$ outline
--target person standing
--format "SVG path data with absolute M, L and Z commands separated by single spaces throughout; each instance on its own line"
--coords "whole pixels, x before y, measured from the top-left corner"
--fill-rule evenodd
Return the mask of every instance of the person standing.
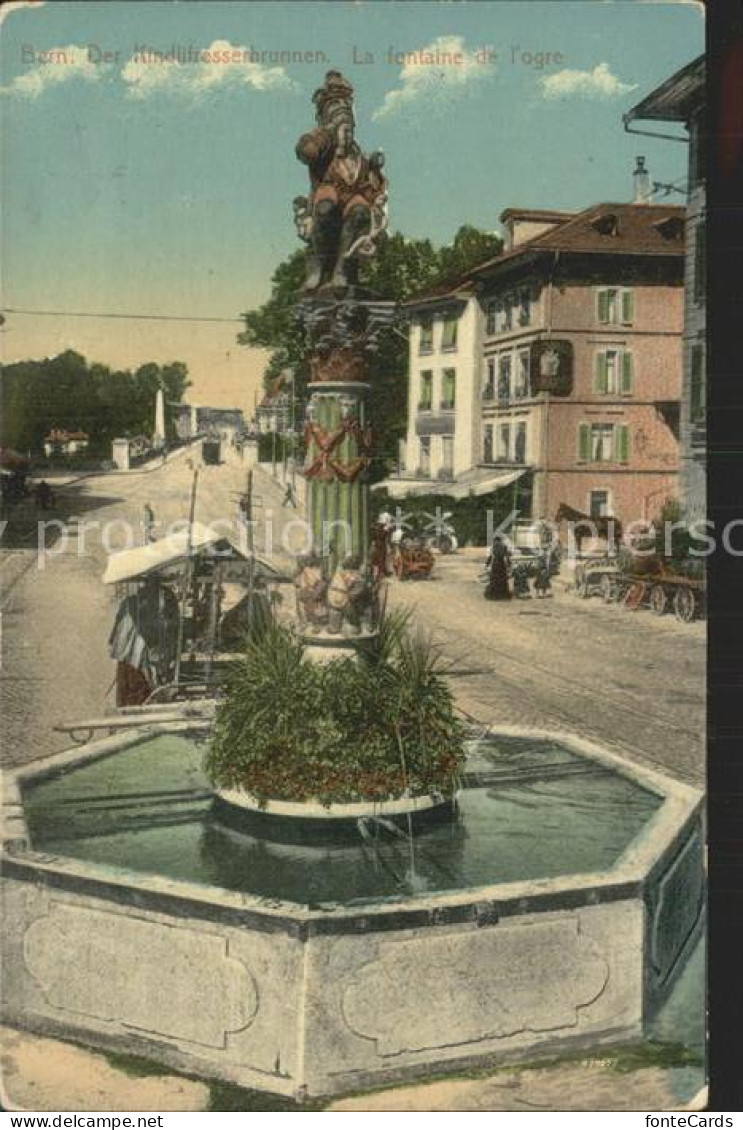
M 489 580 L 484 594 L 486 600 L 511 600 L 511 593 L 509 585 L 509 573 L 510 555 L 508 547 L 502 535 L 496 534 L 493 539 L 491 550 L 488 560 Z
M 151 505 L 148 501 L 144 506 L 143 517 L 143 522 L 144 544 L 152 543 L 155 539 L 154 527 L 155 529 L 155 516 Z

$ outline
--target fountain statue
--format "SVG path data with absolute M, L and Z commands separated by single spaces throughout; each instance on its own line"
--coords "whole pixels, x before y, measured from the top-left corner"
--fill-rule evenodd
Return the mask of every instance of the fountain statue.
M 353 558 L 357 568 L 370 585 L 368 472 L 372 448 L 372 435 L 365 404 L 371 362 L 382 332 L 394 320 L 395 303 L 378 300 L 358 283 L 360 261 L 375 254 L 377 241 L 387 224 L 387 182 L 382 172 L 384 157 L 379 150 L 367 156 L 354 139 L 353 86 L 338 71 L 329 71 L 313 98 L 316 111 L 316 127 L 301 136 L 296 147 L 297 157 L 309 168 L 310 194 L 294 198 L 294 216 L 299 236 L 307 245 L 307 274 L 297 305 L 297 315 L 304 328 L 310 348 L 310 396 L 305 419 L 307 500 L 314 552 L 322 555 L 328 580 L 336 574 L 344 559 Z M 328 616 L 328 622 L 337 623 L 337 616 Z

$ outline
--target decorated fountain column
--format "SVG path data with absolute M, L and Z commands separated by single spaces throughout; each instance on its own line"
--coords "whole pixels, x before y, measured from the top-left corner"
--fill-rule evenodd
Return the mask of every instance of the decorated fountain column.
M 311 530 L 312 543 L 328 561 L 331 570 L 335 570 L 344 556 L 349 554 L 357 560 L 362 571 L 368 569 L 369 531 L 369 490 L 367 473 L 371 448 L 371 430 L 366 426 L 365 395 L 368 385 L 362 382 L 312 384 L 305 429 L 307 452 L 304 474 L 307 481 L 307 515 Z
M 364 625 L 359 626 L 360 587 L 370 585 L 369 474 L 373 437 L 366 404 L 372 360 L 381 332 L 394 320 L 395 304 L 381 301 L 359 284 L 359 261 L 375 254 L 377 238 L 386 227 L 387 182 L 382 172 L 383 156 L 379 151 L 367 156 L 354 139 L 353 87 L 339 72 L 331 71 L 313 97 L 317 126 L 298 140 L 296 155 L 309 168 L 310 194 L 293 200 L 296 231 L 307 245 L 307 274 L 295 308 L 309 348 L 310 380 L 305 430 L 306 448 L 307 513 L 311 529 L 312 559 L 306 567 L 306 593 L 320 588 L 314 580 L 321 567 L 327 588 L 324 609 L 309 597 L 303 602 L 301 573 L 298 593 L 310 635 L 337 634 L 349 624 L 358 635 L 370 630 L 367 615 Z M 344 589 L 349 595 L 344 608 Z

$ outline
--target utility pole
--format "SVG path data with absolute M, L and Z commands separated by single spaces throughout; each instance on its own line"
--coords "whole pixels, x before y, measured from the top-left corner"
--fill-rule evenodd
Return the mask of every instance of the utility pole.
M 247 524 L 247 535 L 249 556 L 248 571 L 248 596 L 249 622 L 252 626 L 254 611 L 254 591 L 255 555 L 253 517 L 253 468 L 247 471 L 246 490 L 245 494 L 244 511 Z
M 291 382 L 290 421 L 291 449 L 292 462 L 291 463 L 291 483 L 293 495 L 296 489 L 296 469 L 297 447 L 297 438 L 295 432 L 295 371 L 292 371 Z
M 178 630 L 178 640 L 174 680 L 177 686 L 180 679 L 181 664 L 184 638 L 185 617 L 188 594 L 192 586 L 193 568 L 193 530 L 198 478 L 199 473 L 198 468 L 194 468 L 190 505 L 187 545 L 187 564 L 181 601 Z

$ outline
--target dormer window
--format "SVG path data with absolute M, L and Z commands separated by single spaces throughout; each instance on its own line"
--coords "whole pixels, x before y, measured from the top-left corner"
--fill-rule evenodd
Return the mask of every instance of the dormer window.
M 679 216 L 666 217 L 654 224 L 654 226 L 665 240 L 672 241 L 680 241 L 684 233 L 684 218 Z
M 613 213 L 605 213 L 595 218 L 592 222 L 592 226 L 599 234 L 607 236 L 617 236 L 619 233 L 619 223 L 617 215 Z

